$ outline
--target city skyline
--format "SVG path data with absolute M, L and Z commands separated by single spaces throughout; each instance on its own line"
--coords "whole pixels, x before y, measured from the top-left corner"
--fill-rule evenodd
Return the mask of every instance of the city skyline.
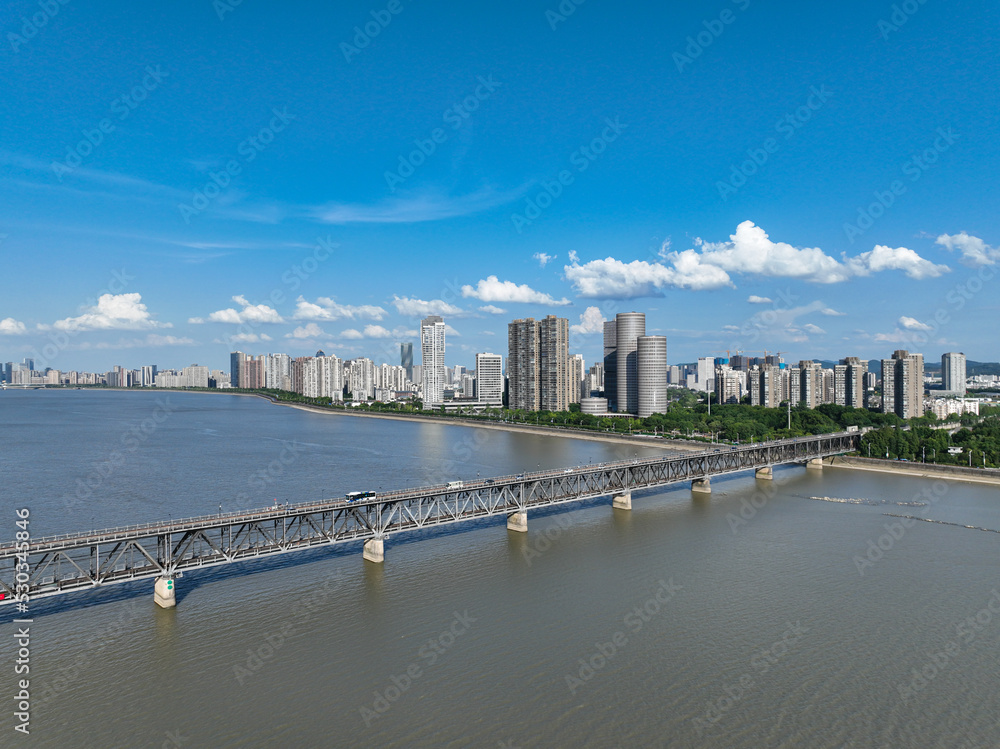
M 601 322 L 628 308 L 647 313 L 647 334 L 668 336 L 674 362 L 729 349 L 787 351 L 789 359 L 884 356 L 887 348 L 922 350 L 929 359 L 956 349 L 979 361 L 997 358 L 976 333 L 994 317 L 1000 241 L 994 164 L 1000 148 L 983 102 L 999 67 L 990 43 L 996 8 L 979 2 L 961 12 L 921 3 L 900 25 L 891 8 L 853 2 L 808 9 L 809 27 L 837 29 L 837 34 L 799 35 L 801 7 L 739 0 L 708 9 L 580 6 L 568 17 L 528 3 L 450 13 L 399 2 L 393 11 L 303 6 L 301 16 L 276 18 L 250 5 L 174 9 L 154 23 L 141 7 L 109 16 L 72 5 L 26 36 L 22 24 L 39 6 L 17 0 L 5 25 L 10 99 L 0 185 L 8 211 L 1 223 L 0 348 L 15 361 L 56 340 L 61 355 L 93 370 L 113 351 L 145 361 L 196 361 L 219 368 L 234 347 L 282 348 L 294 356 L 336 346 L 344 358 L 418 339 L 419 319 L 438 314 L 449 320 L 449 345 L 466 360 L 495 347 L 507 319 L 560 315 L 570 320 L 571 345 L 590 362 L 602 357 Z M 198 29 L 193 49 L 209 48 L 231 63 L 221 69 L 193 64 L 189 49 L 167 43 L 182 29 Z M 387 14 L 392 21 L 372 39 L 359 30 Z M 282 33 L 296 37 L 299 58 L 287 62 Z M 62 86 L 39 86 L 37 69 L 61 77 Z M 755 61 L 755 86 L 740 72 L 748 56 Z M 511 46 L 527 55 L 523 66 L 506 63 Z M 74 54 L 78 37 L 95 41 L 88 55 Z M 956 57 L 941 38 L 963 39 Z

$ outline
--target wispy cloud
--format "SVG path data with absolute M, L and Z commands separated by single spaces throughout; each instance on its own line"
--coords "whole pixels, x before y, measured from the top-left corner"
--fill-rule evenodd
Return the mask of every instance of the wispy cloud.
M 466 195 L 456 197 L 430 194 L 391 198 L 371 205 L 363 204 L 331 203 L 313 210 L 313 218 L 331 224 L 353 224 L 357 223 L 380 224 L 429 222 L 478 213 L 514 201 L 523 194 L 525 187 L 501 192 L 488 188 Z

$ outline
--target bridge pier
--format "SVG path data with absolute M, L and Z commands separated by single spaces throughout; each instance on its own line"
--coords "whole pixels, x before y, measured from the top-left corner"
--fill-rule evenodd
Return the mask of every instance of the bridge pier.
M 626 490 L 619 494 L 613 495 L 613 507 L 619 509 L 630 510 L 632 509 L 631 496 L 631 492 Z
M 707 477 L 699 479 L 692 480 L 692 493 L 711 494 L 710 478 Z
M 823 458 L 812 458 L 807 463 L 807 468 L 811 469 L 822 470 L 823 468 Z
M 375 563 L 384 563 L 384 542 L 382 537 L 370 539 L 364 543 L 363 558 L 366 560 Z
M 527 514 L 525 510 L 507 515 L 507 529 L 513 531 L 527 533 L 528 529 L 527 520 Z
M 163 608 L 172 608 L 176 606 L 174 583 L 173 577 L 156 577 L 154 588 L 154 600 L 156 604 Z
M 755 474 L 755 479 L 769 480 L 773 480 L 773 470 L 771 466 L 767 466 L 756 469 Z

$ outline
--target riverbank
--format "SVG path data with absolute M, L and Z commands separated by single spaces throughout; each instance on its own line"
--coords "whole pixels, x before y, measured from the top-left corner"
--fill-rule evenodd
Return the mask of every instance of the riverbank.
M 835 456 L 825 460 L 824 464 L 829 467 L 869 471 L 922 478 L 928 478 L 1000 485 L 1000 469 L 981 469 L 964 467 L 866 458 L 851 456 Z

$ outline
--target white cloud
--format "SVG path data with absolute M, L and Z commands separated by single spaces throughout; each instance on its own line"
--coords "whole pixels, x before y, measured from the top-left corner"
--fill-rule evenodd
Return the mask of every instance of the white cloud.
M 988 265 L 993 265 L 1000 262 L 1000 249 L 989 246 L 981 239 L 964 232 L 954 235 L 941 234 L 935 242 L 950 251 L 958 250 L 961 254 L 959 261 L 965 265 L 974 267 Z
M 266 334 L 246 333 L 239 333 L 225 339 L 215 339 L 215 343 L 230 345 L 238 343 L 254 343 L 272 341 L 273 339 Z
M 528 185 L 511 191 L 501 192 L 486 188 L 464 196 L 454 197 L 428 194 L 403 197 L 392 197 L 374 205 L 352 204 L 331 204 L 314 210 L 313 215 L 317 220 L 332 224 L 370 223 L 379 224 L 427 222 L 474 214 L 515 200 L 522 195 Z
M 440 315 L 460 316 L 468 314 L 465 310 L 439 299 L 429 301 L 412 298 L 394 296 L 392 304 L 401 315 L 413 317 L 425 317 L 431 315 Z
M 579 260 L 578 252 L 571 250 L 568 254 L 569 261 L 573 264 L 578 264 Z
M 462 290 L 462 296 L 476 298 L 484 302 L 517 303 L 530 303 L 563 306 L 571 304 L 568 299 L 557 300 L 547 294 L 533 290 L 526 284 L 518 285 L 510 281 L 500 281 L 497 276 L 492 275 L 485 279 L 479 280 L 477 286 L 463 285 Z
M 820 309 L 820 313 L 826 316 L 846 316 L 848 313 L 841 312 L 836 310 L 828 307 L 821 310 Z
M 7 318 L 0 320 L 0 335 L 24 335 L 27 331 L 25 324 L 12 318 Z
M 197 342 L 187 337 L 179 337 L 170 335 L 148 334 L 143 345 L 150 346 L 174 346 L 193 345 Z
M 747 300 L 748 303 L 755 304 L 772 304 L 773 300 L 768 297 L 763 297 L 755 295 L 751 295 Z
M 283 323 L 284 319 L 275 309 L 264 304 L 253 305 L 242 295 L 232 296 L 232 300 L 241 306 L 241 310 L 229 308 L 213 312 L 208 316 L 207 321 L 212 322 L 231 324 L 256 323 Z M 189 318 L 189 323 L 198 324 L 205 322 L 205 318 L 197 317 Z
M 346 329 L 339 334 L 340 338 L 356 340 L 365 339 L 394 339 L 398 340 L 410 338 L 419 337 L 419 331 L 410 330 L 400 327 L 391 330 L 379 325 L 367 325 L 360 331 L 356 329 Z M 450 326 L 446 326 L 446 332 L 449 331 Z
M 603 298 L 626 299 L 648 296 L 659 296 L 663 290 L 669 287 L 688 288 L 698 290 L 712 289 L 732 285 L 728 273 L 715 267 L 699 265 L 697 254 L 689 250 L 676 256 L 676 266 L 672 268 L 660 263 L 653 263 L 638 260 L 626 263 L 611 257 L 586 263 L 564 266 L 565 275 L 580 296 L 586 298 Z
M 903 270 L 908 277 L 917 280 L 939 277 L 950 270 L 948 266 L 935 264 L 921 257 L 914 251 L 904 247 L 896 248 L 879 245 L 872 250 L 848 260 L 848 264 L 853 274 L 859 276 L 867 276 L 874 272 L 889 270 Z
M 821 335 L 826 334 L 826 331 L 818 326 L 808 323 L 803 326 L 803 330 L 811 334 L 817 335 Z
M 934 330 L 932 326 L 925 324 L 914 318 L 905 316 L 901 316 L 898 322 L 900 326 L 907 330 L 920 331 L 929 331 Z
M 97 305 L 89 308 L 82 315 L 61 320 L 55 322 L 54 327 L 61 330 L 76 331 L 99 330 L 137 330 L 153 328 L 171 328 L 172 324 L 159 322 L 152 320 L 145 304 L 141 304 L 141 295 L 137 293 L 118 294 L 104 294 L 99 297 Z
M 605 319 L 599 308 L 595 306 L 589 306 L 580 316 L 580 324 L 571 326 L 570 331 L 575 334 L 584 335 L 598 333 L 603 333 Z
M 478 307 L 479 311 L 487 313 L 487 314 L 500 315 L 506 314 L 506 310 L 496 306 L 492 305 L 485 305 Z
M 537 260 L 543 269 L 550 261 L 555 260 L 558 256 L 550 255 L 543 252 L 541 253 L 536 253 L 533 255 L 533 259 Z
M 338 304 L 333 298 L 323 297 L 318 298 L 315 303 L 307 301 L 302 295 L 297 298 L 297 306 L 293 318 L 297 320 L 326 321 L 333 321 L 343 319 L 369 319 L 381 321 L 388 312 L 380 306 L 368 305 L 355 306 Z
M 296 327 L 292 332 L 285 335 L 284 338 L 300 339 L 298 340 L 326 337 L 327 334 L 315 323 L 311 322 L 303 326 Z

